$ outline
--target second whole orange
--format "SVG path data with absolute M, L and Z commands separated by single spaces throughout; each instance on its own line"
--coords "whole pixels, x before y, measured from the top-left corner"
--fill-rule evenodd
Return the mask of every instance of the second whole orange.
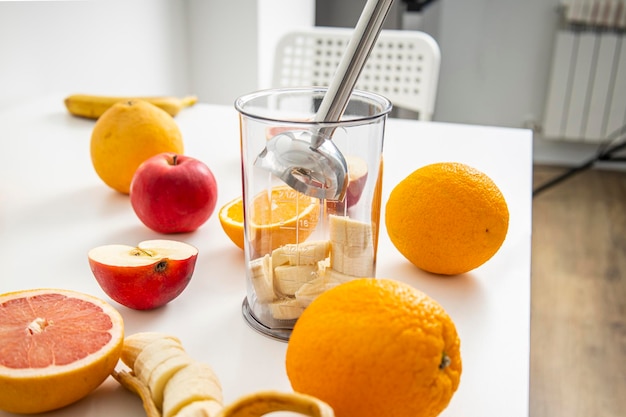
M 385 210 L 385 221 L 389 238 L 402 255 L 419 268 L 429 272 L 445 275 L 461 274 L 479 267 L 495 255 L 503 243 L 507 234 L 509 222 L 509 213 L 507 204 L 503 194 L 492 179 L 484 173 L 466 164 L 455 162 L 441 162 L 424 166 L 416 170 L 395 186 L 388 199 Z
M 410 285 L 388 279 L 361 278 L 344 283 L 321 294 L 304 311 L 296 323 L 288 343 L 286 355 L 286 371 L 292 387 L 295 391 L 314 396 L 330 404 L 337 417 L 433 417 L 439 415 L 448 405 L 459 384 L 462 367 L 459 338 L 454 324 L 450 317 L 436 301 Z

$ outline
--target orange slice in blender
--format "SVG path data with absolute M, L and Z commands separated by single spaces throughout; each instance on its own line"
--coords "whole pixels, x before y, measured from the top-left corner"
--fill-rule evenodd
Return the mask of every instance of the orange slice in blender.
M 302 242 L 308 238 L 317 225 L 319 218 L 320 200 L 300 193 L 288 186 L 277 186 L 266 192 L 261 192 L 254 197 L 253 206 L 253 216 L 250 227 L 250 241 L 255 252 L 262 254 L 268 253 L 277 248 L 286 244 Z M 243 200 L 241 196 L 222 206 L 218 215 L 223 229 L 229 238 L 239 247 L 244 249 Z

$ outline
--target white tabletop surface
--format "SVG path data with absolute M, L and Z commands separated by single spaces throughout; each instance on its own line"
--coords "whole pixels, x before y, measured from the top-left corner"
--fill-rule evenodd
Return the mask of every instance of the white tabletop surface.
M 284 367 L 286 343 L 272 340 L 252 330 L 241 317 L 241 303 L 245 295 L 243 254 L 223 233 L 216 214 L 220 206 L 241 194 L 238 125 L 237 113 L 232 107 L 199 104 L 182 112 L 175 118 L 182 131 L 187 154 L 206 162 L 218 180 L 219 194 L 217 208 L 210 220 L 196 232 L 174 236 L 198 247 L 199 255 L 195 273 L 187 289 L 166 307 L 148 312 L 133 311 L 110 300 L 101 290 L 89 269 L 86 253 L 92 247 L 113 243 L 136 244 L 142 240 L 162 237 L 143 226 L 132 210 L 128 197 L 111 190 L 100 181 L 92 167 L 89 154 L 89 143 L 94 121 L 72 117 L 64 109 L 62 96 L 51 96 L 0 111 L 0 140 L 3 158 L 0 164 L 0 293 L 36 287 L 66 288 L 93 294 L 111 302 L 123 315 L 127 334 L 142 331 L 161 331 L 177 335 L 192 356 L 212 365 L 221 380 L 227 404 L 244 394 L 266 389 L 291 390 Z M 488 174 L 502 190 L 510 210 L 510 226 L 504 245 L 490 261 L 468 274 L 445 278 L 422 272 L 407 261 L 392 245 L 383 226 L 380 236 L 377 276 L 408 282 L 439 301 L 455 322 L 461 339 L 463 370 L 460 387 L 442 416 L 484 417 L 505 415 L 509 417 L 528 416 L 529 364 L 532 134 L 526 130 L 389 119 L 386 131 L 383 207 L 394 185 L 420 166 L 436 161 L 461 161 Z M 84 400 L 48 415 L 55 416 L 144 416 L 140 400 L 110 378 Z

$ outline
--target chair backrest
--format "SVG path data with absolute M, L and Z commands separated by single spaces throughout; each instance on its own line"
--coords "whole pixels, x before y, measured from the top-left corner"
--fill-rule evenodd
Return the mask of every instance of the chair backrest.
M 418 120 L 431 120 L 434 112 L 441 56 L 439 46 L 431 36 L 421 31 L 397 30 L 382 30 L 357 83 L 356 88 L 380 94 L 388 98 L 395 107 L 407 109 L 416 112 Z M 328 86 L 353 33 L 353 29 L 347 28 L 313 27 L 287 33 L 278 41 L 273 68 L 273 87 L 320 86 Z

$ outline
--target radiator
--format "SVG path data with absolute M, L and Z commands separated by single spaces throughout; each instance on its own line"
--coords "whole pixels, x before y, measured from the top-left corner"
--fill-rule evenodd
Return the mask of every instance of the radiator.
M 549 82 L 546 94 L 544 117 L 542 128 L 542 137 L 549 140 L 600 143 L 610 139 L 613 134 L 626 124 L 626 42 L 624 38 L 626 30 L 626 0 L 563 0 L 561 7 L 561 23 L 555 38 Z

